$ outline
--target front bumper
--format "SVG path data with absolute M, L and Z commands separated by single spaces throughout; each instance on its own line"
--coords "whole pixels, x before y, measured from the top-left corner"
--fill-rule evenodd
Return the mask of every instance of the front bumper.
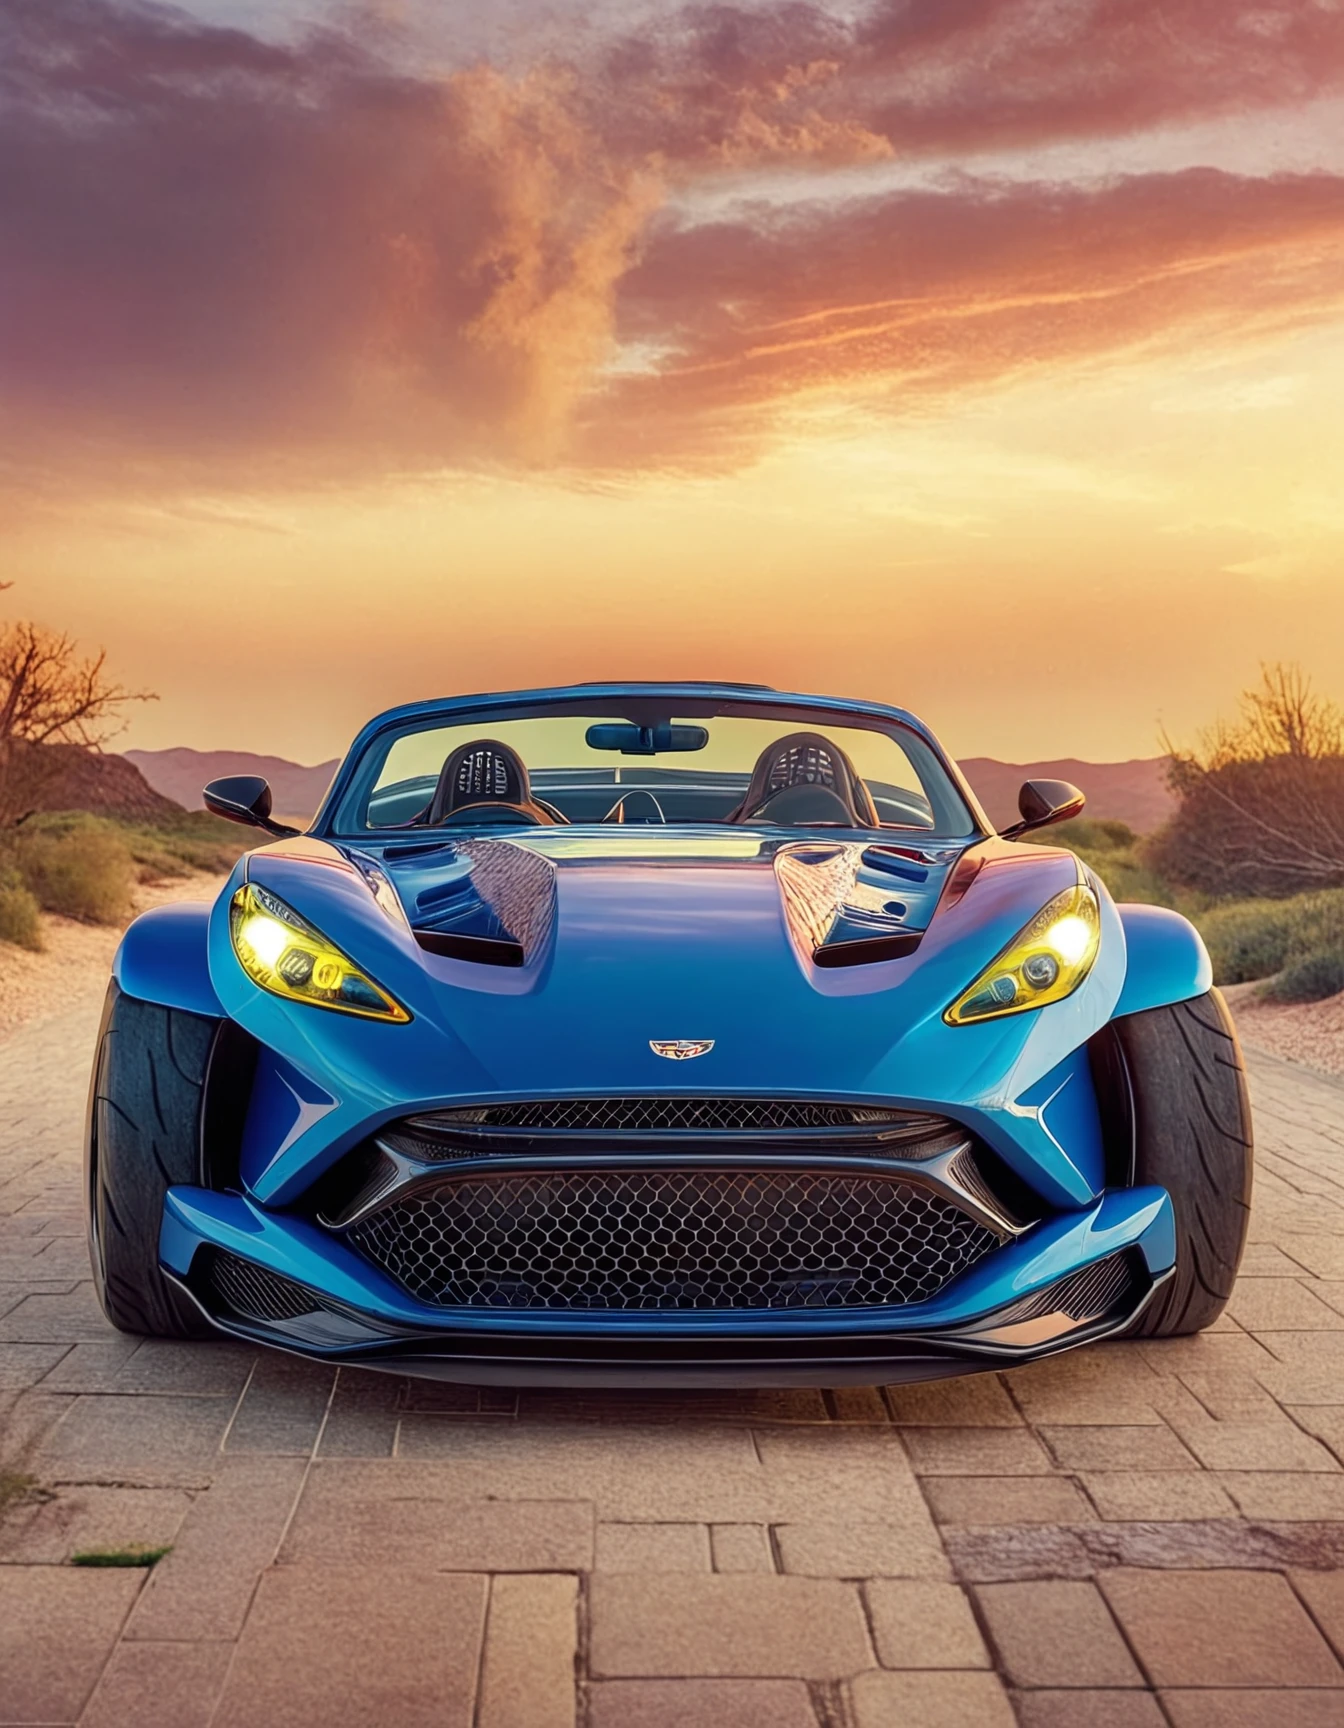
M 323 1360 L 472 1383 L 662 1387 L 891 1383 L 1000 1367 L 1033 1359 L 1124 1330 L 1143 1309 L 1174 1265 L 1174 1222 L 1168 1194 L 1154 1187 L 1109 1191 L 1088 1208 L 1049 1217 L 995 1250 L 935 1297 L 905 1306 L 838 1310 L 562 1313 L 429 1307 L 311 1221 L 263 1209 L 243 1196 L 179 1186 L 168 1192 L 160 1242 L 161 1266 L 220 1330 Z M 251 1277 L 259 1295 L 239 1298 L 240 1279 Z

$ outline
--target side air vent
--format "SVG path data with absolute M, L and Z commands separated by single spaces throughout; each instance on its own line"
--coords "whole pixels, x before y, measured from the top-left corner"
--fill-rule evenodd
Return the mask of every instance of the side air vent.
M 508 967 L 522 967 L 526 953 L 520 943 L 510 940 L 423 929 L 418 929 L 414 932 L 417 943 L 428 952 L 447 957 L 483 964 Z
M 320 1311 L 324 1304 L 317 1294 L 297 1282 L 223 1251 L 215 1253 L 208 1274 L 208 1285 L 211 1293 L 235 1316 L 260 1322 L 286 1321 Z

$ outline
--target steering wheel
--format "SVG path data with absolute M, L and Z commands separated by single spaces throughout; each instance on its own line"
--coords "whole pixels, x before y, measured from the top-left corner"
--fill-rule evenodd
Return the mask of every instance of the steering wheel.
M 631 824 L 666 824 L 666 816 L 659 801 L 654 794 L 644 789 L 637 788 L 624 793 L 602 819 L 602 823 Z M 633 804 L 638 807 L 639 813 L 631 815 L 628 807 Z
M 495 800 L 488 800 L 460 806 L 443 816 L 434 826 L 438 827 L 458 825 L 517 825 L 538 826 L 545 825 L 543 820 L 535 811 L 524 806 Z

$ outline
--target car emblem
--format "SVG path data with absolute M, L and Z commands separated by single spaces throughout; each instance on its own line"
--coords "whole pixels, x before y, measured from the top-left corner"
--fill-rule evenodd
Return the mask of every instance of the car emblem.
M 715 1040 L 649 1040 L 649 1046 L 655 1055 L 673 1060 L 683 1060 L 701 1056 L 713 1049 Z

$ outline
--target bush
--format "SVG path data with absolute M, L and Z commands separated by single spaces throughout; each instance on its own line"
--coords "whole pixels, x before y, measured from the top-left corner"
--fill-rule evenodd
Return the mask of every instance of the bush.
M 41 951 L 44 945 L 43 941 L 39 906 L 36 898 L 13 867 L 4 865 L 0 870 L 0 940 L 34 951 Z
M 1293 901 L 1242 901 L 1218 907 L 1198 918 L 1200 929 L 1211 956 L 1216 984 L 1232 984 L 1266 978 L 1280 970 L 1287 962 L 1294 945 L 1295 905 Z
M 129 848 L 111 824 L 85 819 L 21 829 L 14 845 L 14 861 L 23 880 L 43 910 L 93 923 L 120 924 L 130 916 L 134 865 Z
M 1344 954 L 1326 952 L 1315 954 L 1291 963 L 1265 985 L 1262 994 L 1272 1000 L 1291 1003 L 1315 1002 L 1344 992 Z

